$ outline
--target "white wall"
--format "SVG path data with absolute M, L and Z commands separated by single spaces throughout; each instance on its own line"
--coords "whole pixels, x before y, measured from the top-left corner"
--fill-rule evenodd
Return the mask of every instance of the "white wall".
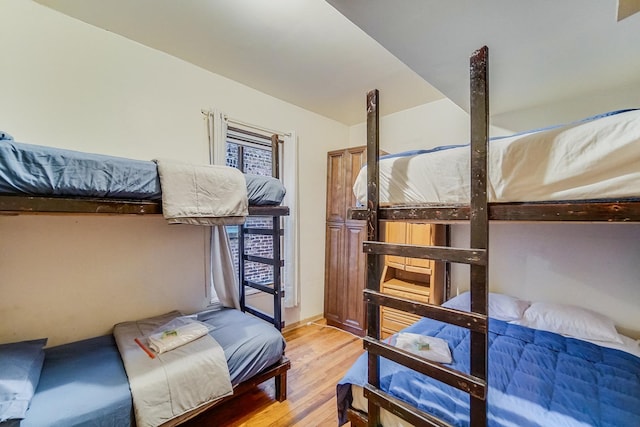
M 324 262 L 324 237 L 326 170 L 326 152 L 347 145 L 349 127 L 284 102 L 170 56 L 69 17 L 32 2 L 20 0 L 0 1 L 0 49 L 4 63 L 0 70 L 0 127 L 22 142 L 149 160 L 158 157 L 207 162 L 206 134 L 201 108 L 218 108 L 233 117 L 273 129 L 297 131 L 299 140 L 301 260 L 301 306 L 286 310 L 284 318 L 289 323 L 319 315 L 323 312 Z M 204 229 L 190 226 L 167 226 L 161 217 L 21 215 L 0 217 L 0 342 L 48 336 L 52 345 L 108 332 L 114 323 L 175 309 L 191 312 L 205 307 L 204 286 Z
M 495 291 L 511 294 L 527 299 L 571 303 L 595 310 L 608 315 L 616 322 L 620 330 L 632 336 L 640 337 L 640 261 L 638 243 L 640 239 L 640 224 L 490 223 L 490 288 Z M 395 152 L 455 143 L 467 143 L 469 139 L 469 116 L 449 100 L 442 100 L 380 118 L 381 148 L 389 152 Z M 558 121 L 553 108 L 540 108 L 535 115 L 536 126 L 564 122 L 566 117 L 579 115 L 586 108 L 579 102 L 566 102 L 564 107 L 583 106 L 578 111 L 565 111 L 565 117 Z M 452 285 L 454 292 L 469 289 L 468 266 L 452 265 Z M 469 247 L 469 225 L 452 225 L 452 245 L 460 247 Z M 366 144 L 366 127 L 363 123 L 350 128 L 350 145 Z M 493 135 L 510 133 L 506 130 L 493 127 Z M 611 105 L 613 109 L 626 107 L 623 101 L 621 106 Z

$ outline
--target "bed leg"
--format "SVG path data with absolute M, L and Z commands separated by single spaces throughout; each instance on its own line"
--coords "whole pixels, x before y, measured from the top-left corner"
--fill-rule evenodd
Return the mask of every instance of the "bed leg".
M 282 402 L 286 400 L 287 396 L 287 372 L 285 371 L 275 377 L 275 389 L 276 397 L 277 401 Z

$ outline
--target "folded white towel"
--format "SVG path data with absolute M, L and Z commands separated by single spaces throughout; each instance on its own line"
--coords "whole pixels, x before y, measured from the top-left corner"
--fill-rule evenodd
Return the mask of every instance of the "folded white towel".
M 404 350 L 408 351 L 431 361 L 442 363 L 452 363 L 452 358 L 448 343 L 444 340 L 436 337 L 426 336 L 418 334 L 402 332 L 397 335 L 395 346 Z
M 169 351 L 195 340 L 207 334 L 210 330 L 206 326 L 198 322 L 191 322 L 172 328 L 167 328 L 155 333 L 151 334 L 148 338 L 150 348 L 159 354 Z

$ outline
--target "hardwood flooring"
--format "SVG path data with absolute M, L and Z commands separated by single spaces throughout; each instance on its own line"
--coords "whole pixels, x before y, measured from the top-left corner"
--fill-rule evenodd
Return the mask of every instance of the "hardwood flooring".
M 219 408 L 214 408 L 183 424 L 187 427 L 205 426 L 218 427 L 234 427 L 238 426 L 257 427 L 302 427 L 337 426 L 336 393 L 336 384 L 359 355 L 363 353 L 361 338 L 317 322 L 310 325 L 306 325 L 283 333 L 287 342 L 285 354 L 291 360 L 291 368 L 288 372 L 288 387 L 287 400 L 283 402 L 276 402 L 274 381 L 270 380 L 252 391 L 231 400 Z

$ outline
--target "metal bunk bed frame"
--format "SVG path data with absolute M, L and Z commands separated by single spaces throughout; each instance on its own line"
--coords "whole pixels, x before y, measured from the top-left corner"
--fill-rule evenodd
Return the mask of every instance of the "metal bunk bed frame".
M 379 206 L 379 135 L 378 90 L 372 90 L 367 95 L 367 135 L 368 157 L 367 161 L 368 203 L 366 209 L 351 209 L 351 219 L 367 220 L 368 240 L 362 245 L 367 257 L 367 287 L 364 292 L 367 314 L 367 335 L 364 339 L 364 348 L 368 353 L 368 381 L 363 390 L 368 402 L 368 415 L 349 409 L 349 418 L 354 426 L 380 426 L 380 407 L 415 425 L 424 426 L 447 426 L 445 422 L 406 403 L 380 390 L 379 358 L 384 357 L 470 394 L 470 425 L 481 427 L 487 425 L 488 313 L 488 265 L 489 221 L 581 221 L 640 222 L 640 199 L 518 203 L 487 203 L 487 165 L 489 122 L 488 64 L 488 49 L 485 45 L 470 56 L 471 182 L 470 205 L 447 205 Z M 471 312 L 464 312 L 380 293 L 381 255 L 394 255 L 443 261 L 470 264 Z M 380 306 L 385 306 L 470 329 L 470 375 L 415 356 L 380 340 Z M 380 241 L 380 222 L 393 220 L 444 223 L 470 221 L 470 249 L 391 244 Z
M 248 206 L 249 216 L 272 217 L 273 225 L 271 229 L 260 229 L 248 228 L 243 225 L 239 227 L 239 254 L 241 279 L 240 284 L 240 309 L 273 324 L 280 332 L 284 326 L 281 313 L 281 300 L 283 295 L 279 288 L 256 284 L 244 280 L 244 261 L 248 260 L 273 266 L 274 283 L 281 283 L 281 269 L 284 264 L 282 259 L 281 238 L 283 231 L 280 223 L 281 217 L 288 216 L 290 212 L 288 206 Z M 0 194 L 0 215 L 41 214 L 92 214 L 115 215 L 123 214 L 146 215 L 162 214 L 162 205 L 160 201 L 43 196 L 7 194 Z M 205 410 L 223 403 L 252 389 L 259 384 L 271 378 L 275 379 L 275 396 L 279 403 L 287 399 L 287 372 L 291 367 L 290 361 L 284 354 L 280 361 L 253 377 L 234 387 L 234 394 L 212 404 L 203 406 L 185 416 L 181 421 L 189 419 Z M 244 233 L 271 235 L 273 240 L 273 258 L 256 257 L 244 254 Z M 249 286 L 273 296 L 274 315 L 271 316 L 245 304 L 245 285 Z M 276 178 L 279 165 L 277 145 L 278 141 L 272 139 L 273 173 Z

